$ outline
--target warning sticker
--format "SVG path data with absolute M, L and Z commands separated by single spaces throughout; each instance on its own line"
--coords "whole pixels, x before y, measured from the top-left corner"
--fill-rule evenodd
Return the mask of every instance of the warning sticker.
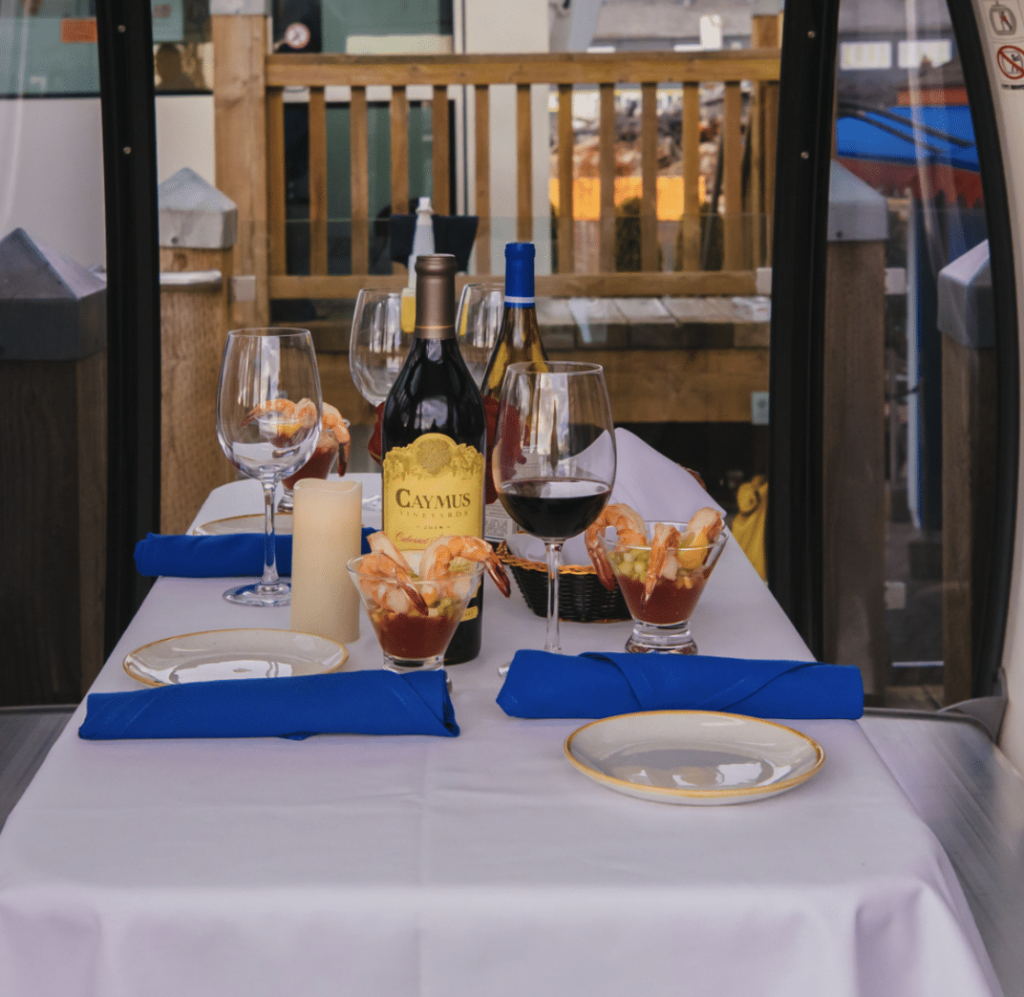
M 1014 0 L 999 0 L 987 8 L 987 22 L 988 30 L 997 38 L 1011 37 L 1022 32 L 1022 26 L 1019 10 Z
M 998 50 L 996 54 L 997 67 L 1003 79 L 1013 82 L 1018 82 L 1024 80 L 1024 49 L 1015 45 L 1003 45 Z

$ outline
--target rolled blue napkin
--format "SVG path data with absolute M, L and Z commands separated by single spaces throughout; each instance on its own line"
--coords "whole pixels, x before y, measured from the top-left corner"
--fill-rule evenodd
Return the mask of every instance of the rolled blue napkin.
M 626 713 L 670 709 L 700 710 L 735 713 L 762 718 L 789 719 L 858 719 L 863 713 L 863 683 L 857 667 L 806 662 L 660 654 L 595 653 L 573 656 L 530 650 L 516 652 L 496 702 L 510 716 L 525 718 L 576 718 L 597 719 Z
M 261 576 L 264 568 L 264 535 L 257 533 L 240 533 L 227 535 L 207 536 L 149 534 L 135 546 L 135 559 L 138 572 L 144 576 L 212 577 Z M 280 575 L 291 575 L 292 535 L 280 534 L 275 537 L 277 569 Z M 366 538 L 375 528 L 363 527 L 361 550 L 364 554 L 370 551 Z
M 197 682 L 122 693 L 92 693 L 87 698 L 87 717 L 79 729 L 79 737 L 93 740 L 171 738 L 278 737 L 302 739 L 317 733 L 346 733 L 388 735 L 418 734 L 453 737 L 460 734 L 443 670 L 400 675 L 387 671 L 357 671 L 313 676 Z

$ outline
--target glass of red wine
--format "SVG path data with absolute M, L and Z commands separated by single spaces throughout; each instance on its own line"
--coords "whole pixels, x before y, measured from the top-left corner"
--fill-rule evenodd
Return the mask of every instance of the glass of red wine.
M 547 635 L 544 650 L 560 653 L 559 614 L 559 575 L 563 542 L 583 532 L 599 516 L 609 498 L 616 474 L 616 450 L 611 408 L 602 366 L 579 362 L 531 362 L 510 364 L 504 375 L 491 468 L 498 496 L 507 513 L 524 531 L 543 540 L 547 551 L 548 573 Z

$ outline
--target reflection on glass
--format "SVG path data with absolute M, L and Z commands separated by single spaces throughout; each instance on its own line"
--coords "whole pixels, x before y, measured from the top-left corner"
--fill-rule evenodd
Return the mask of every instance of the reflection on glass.
M 879 239 L 879 262 L 870 264 L 865 241 L 857 252 L 842 233 L 831 233 L 830 265 L 859 256 L 858 267 L 846 271 L 844 284 L 832 283 L 828 335 L 838 349 L 848 332 L 843 323 L 842 287 L 857 287 L 859 350 L 877 341 L 877 359 L 847 372 L 846 406 L 864 404 L 871 415 L 860 432 L 878 440 L 869 462 L 857 463 L 869 450 L 856 443 L 836 465 L 832 501 L 847 541 L 836 542 L 825 608 L 826 654 L 861 666 L 874 703 L 931 708 L 969 697 L 990 548 L 994 472 L 995 390 L 992 330 L 953 315 L 943 302 L 968 270 L 973 256 L 987 254 L 984 202 L 963 67 L 944 3 L 906 9 L 907 23 L 882 31 L 875 6 L 861 0 L 843 0 L 840 11 L 836 130 L 838 162 L 832 169 L 862 206 L 878 203 L 888 220 Z M 882 326 L 876 341 L 867 326 L 876 313 Z M 826 423 L 839 417 L 826 399 Z

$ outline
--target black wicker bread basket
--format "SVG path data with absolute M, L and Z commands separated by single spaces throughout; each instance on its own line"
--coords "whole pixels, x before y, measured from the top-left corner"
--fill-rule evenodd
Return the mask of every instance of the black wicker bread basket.
M 562 567 L 559 578 L 559 617 L 564 620 L 580 622 L 607 622 L 631 619 L 630 614 L 617 585 L 611 593 L 601 584 L 593 567 L 571 565 Z M 495 551 L 503 563 L 509 567 L 527 604 L 536 615 L 546 618 L 548 591 L 547 565 L 542 562 L 518 558 L 510 552 L 506 543 L 502 542 Z

